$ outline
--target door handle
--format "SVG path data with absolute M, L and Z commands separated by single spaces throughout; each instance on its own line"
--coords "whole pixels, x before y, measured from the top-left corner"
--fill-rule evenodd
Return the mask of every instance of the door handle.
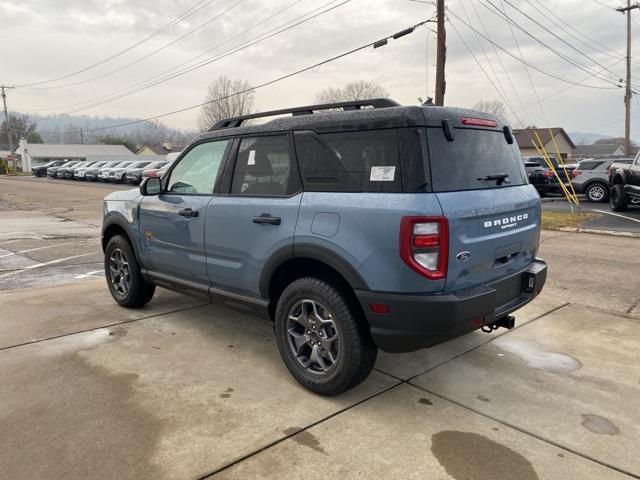
M 259 216 L 253 218 L 253 223 L 259 224 L 280 225 L 281 223 L 281 218 L 279 217 L 274 217 L 267 213 L 264 213 Z
M 197 210 L 193 210 L 190 208 L 184 208 L 186 209 L 179 210 L 178 214 L 181 216 L 190 218 L 194 217 L 198 217 L 199 213 Z

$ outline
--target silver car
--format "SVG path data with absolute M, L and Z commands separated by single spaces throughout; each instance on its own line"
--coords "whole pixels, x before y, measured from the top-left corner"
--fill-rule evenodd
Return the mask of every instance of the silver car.
M 571 182 L 576 192 L 585 194 L 588 201 L 595 202 L 607 202 L 609 198 L 609 173 L 608 169 L 611 164 L 615 162 L 626 163 L 631 163 L 633 159 L 626 157 L 619 157 L 617 158 L 585 159 L 579 163 L 577 168 L 571 174 L 572 177 Z

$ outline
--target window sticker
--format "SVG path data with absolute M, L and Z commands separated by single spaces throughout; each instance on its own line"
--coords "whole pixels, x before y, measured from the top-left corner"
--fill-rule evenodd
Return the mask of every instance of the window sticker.
M 394 181 L 395 177 L 395 173 L 396 167 L 394 166 L 372 166 L 370 174 L 370 182 L 377 181 Z
M 248 157 L 248 161 L 247 165 L 255 165 L 255 150 L 250 150 L 249 153 Z

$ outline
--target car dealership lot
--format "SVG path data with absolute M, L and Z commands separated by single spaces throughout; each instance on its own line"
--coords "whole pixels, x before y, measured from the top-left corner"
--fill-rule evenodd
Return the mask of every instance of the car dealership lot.
M 252 317 L 163 290 L 143 310 L 123 310 L 112 301 L 100 272 L 101 256 L 98 239 L 102 197 L 112 188 L 61 181 L 0 178 L 0 420 L 3 432 L 0 443 L 0 470 L 6 478 L 185 478 L 398 478 L 640 478 L 640 414 L 639 393 L 640 332 L 638 239 L 560 232 L 542 232 L 541 255 L 549 262 L 549 278 L 542 296 L 516 314 L 518 328 L 489 335 L 477 332 L 431 349 L 403 355 L 380 354 L 374 373 L 363 385 L 334 399 L 315 396 L 297 385 L 280 361 L 270 326 Z

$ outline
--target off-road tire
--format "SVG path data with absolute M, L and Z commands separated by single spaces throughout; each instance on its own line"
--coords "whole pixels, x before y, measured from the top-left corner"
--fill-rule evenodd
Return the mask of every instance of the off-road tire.
M 139 265 L 132 247 L 128 239 L 121 235 L 115 235 L 109 241 L 105 250 L 104 262 L 105 274 L 108 286 L 111 294 L 115 301 L 122 306 L 129 308 L 141 308 L 153 298 L 155 291 L 155 285 L 148 282 L 143 279 L 141 274 Z M 111 257 L 116 250 L 119 250 L 127 263 L 130 278 L 129 287 L 126 293 L 119 292 L 113 282 L 113 277 L 109 266 Z
M 370 335 L 366 322 L 356 306 L 350 303 L 348 298 L 329 282 L 315 277 L 306 277 L 295 280 L 288 285 L 280 297 L 277 304 L 274 329 L 279 350 L 286 367 L 295 379 L 303 386 L 309 390 L 324 396 L 333 396 L 351 389 L 365 380 L 373 368 L 377 355 L 377 348 Z M 288 322 L 291 310 L 303 300 L 311 300 L 320 304 L 330 313 L 338 339 L 338 349 L 337 359 L 332 369 L 325 373 L 311 373 L 300 364 L 289 343 Z
M 609 201 L 609 190 L 608 186 L 604 183 L 600 182 L 594 182 L 589 184 L 585 191 L 586 199 L 591 202 L 598 203 L 603 203 Z
M 628 205 L 628 199 L 626 194 L 624 190 L 624 186 L 621 184 L 616 184 L 611 188 L 610 197 L 610 206 L 613 211 L 621 212 L 626 210 Z

